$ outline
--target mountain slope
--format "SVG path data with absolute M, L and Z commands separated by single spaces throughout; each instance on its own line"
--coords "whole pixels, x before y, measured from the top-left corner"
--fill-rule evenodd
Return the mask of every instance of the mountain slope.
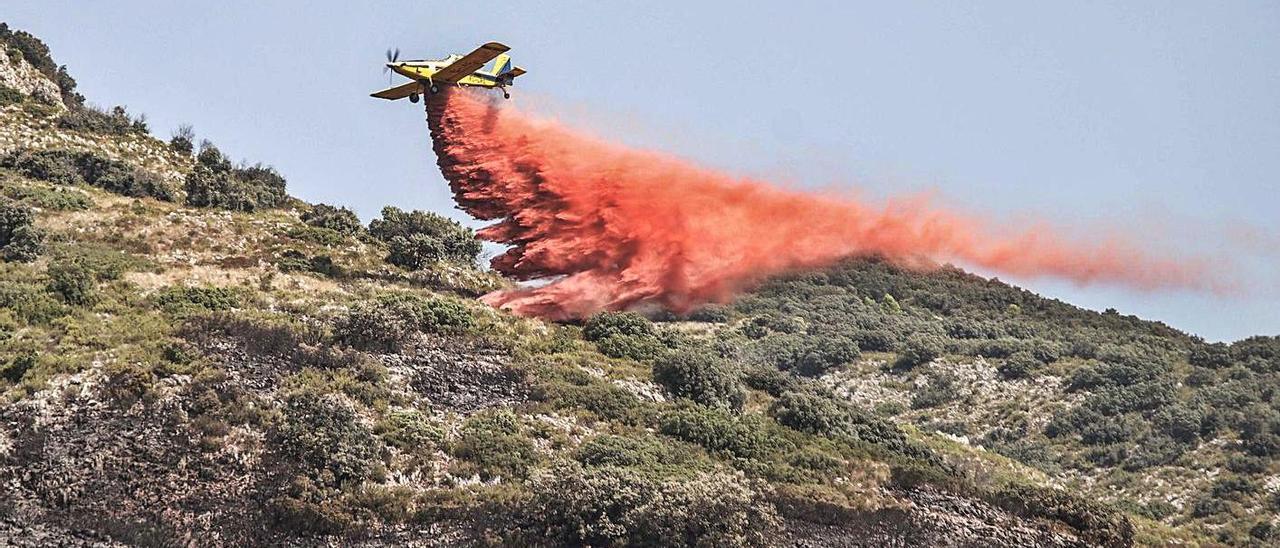
M 5 71 L 45 83 L 5 80 L 0 116 L 0 390 L 0 490 L 0 541 L 11 544 L 388 544 L 947 545 L 1050 546 L 1268 542 L 1279 503 L 1280 343 L 1270 337 L 1212 346 L 1159 323 L 1084 310 L 949 268 L 917 273 L 869 257 L 775 279 L 725 305 L 709 305 L 684 318 L 604 313 L 578 326 L 518 318 L 483 306 L 473 298 L 510 283 L 474 266 L 479 247 L 470 232 L 438 216 L 389 208 L 366 227 L 347 210 L 289 198 L 283 177 L 263 165 L 234 164 L 212 144 L 196 148 L 185 132 L 168 144 L 152 138 L 138 116 L 84 107 L 50 58 L 24 59 L 42 50 L 9 32 Z

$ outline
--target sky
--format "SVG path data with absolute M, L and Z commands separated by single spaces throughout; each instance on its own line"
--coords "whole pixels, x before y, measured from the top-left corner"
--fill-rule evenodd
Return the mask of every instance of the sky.
M 980 2 L 779 2 L 745 8 L 738 2 L 377 2 L 224 0 L 220 2 L 5 0 L 0 19 L 43 39 L 92 103 L 146 113 L 155 134 L 163 139 L 184 123 L 234 158 L 273 165 L 288 178 L 291 193 L 309 201 L 346 205 L 369 221 L 384 205 L 435 211 L 479 227 L 456 208 L 435 164 L 420 105 L 371 99 L 367 94 L 387 86 L 383 51 L 398 46 L 406 59 L 440 57 L 493 40 L 507 43 L 517 64 L 530 71 L 517 81 L 512 100 L 605 138 L 676 154 L 701 164 L 806 190 L 840 189 L 874 199 L 925 192 L 935 204 L 993 218 L 997 227 L 1044 223 L 1083 240 L 1116 233 L 1173 257 L 1206 257 L 1238 288 L 1226 295 L 1184 290 L 1147 291 L 1105 284 L 1081 286 L 1058 280 L 1001 278 L 1048 296 L 1097 310 L 1109 308 L 1165 323 L 1215 341 L 1280 331 L 1280 2 Z

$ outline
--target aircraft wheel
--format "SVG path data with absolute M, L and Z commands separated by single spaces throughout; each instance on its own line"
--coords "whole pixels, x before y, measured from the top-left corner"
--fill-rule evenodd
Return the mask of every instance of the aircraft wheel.
M 409 95 L 409 99 L 411 103 L 417 103 L 419 100 L 419 96 L 417 93 L 413 93 Z
M 439 87 L 434 84 L 430 86 L 430 92 L 433 94 L 439 93 Z
M 510 95 L 508 92 L 504 91 L 503 94 L 504 99 L 510 99 Z

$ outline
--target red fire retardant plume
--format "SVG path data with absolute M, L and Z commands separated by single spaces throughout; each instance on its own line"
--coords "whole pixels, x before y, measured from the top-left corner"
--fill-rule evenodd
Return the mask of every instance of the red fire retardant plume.
M 762 278 L 793 269 L 825 266 L 849 256 L 877 254 L 910 266 L 955 261 L 1010 275 L 1063 277 L 1080 283 L 1106 281 L 1144 288 L 1201 286 L 1200 269 L 1149 256 L 1133 246 L 1115 242 L 1073 246 L 1043 229 L 1028 230 L 1012 237 L 993 237 L 975 220 L 929 207 L 918 199 L 876 207 L 851 199 L 792 191 L 698 166 L 670 155 L 606 142 L 471 93 L 451 91 L 431 98 L 428 118 L 439 166 L 461 208 L 479 219 L 499 221 L 479 231 L 479 237 L 511 247 L 491 262 L 494 269 L 517 280 L 548 280 L 544 285 L 499 291 L 485 296 L 484 301 L 519 314 L 554 319 L 579 318 L 597 311 L 657 305 L 680 312 L 709 301 L 722 301 Z

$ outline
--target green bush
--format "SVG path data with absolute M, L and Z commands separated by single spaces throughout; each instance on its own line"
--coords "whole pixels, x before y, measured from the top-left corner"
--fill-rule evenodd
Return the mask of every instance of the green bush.
M 608 466 L 629 467 L 657 465 L 663 461 L 667 452 L 665 447 L 658 441 L 650 437 L 636 438 L 612 435 L 598 435 L 583 442 L 574 453 L 575 460 L 591 466 Z
M 659 482 L 630 469 L 612 467 L 586 468 L 567 461 L 535 475 L 530 483 L 532 498 L 512 511 L 516 515 L 510 540 L 518 544 L 582 546 L 628 545 L 639 546 L 762 546 L 781 522 L 762 484 L 745 480 L 740 474 L 716 473 L 702 474 L 689 479 Z
M 474 321 L 471 311 L 458 302 L 442 298 L 424 298 L 416 294 L 382 294 L 372 301 L 358 303 L 336 321 L 335 334 L 340 342 L 360 349 L 394 351 L 398 349 L 416 333 L 454 333 L 463 331 L 471 327 Z
M 1040 367 L 1041 362 L 1034 357 L 1030 352 L 1022 351 L 1014 353 L 1004 360 L 997 368 L 1000 375 L 1006 379 L 1022 379 L 1031 377 L 1036 369 Z
M 190 155 L 193 153 L 195 144 L 194 140 L 195 134 L 191 125 L 184 125 L 178 127 L 172 135 L 169 144 L 173 150 L 184 155 Z
M 17 319 L 30 324 L 44 324 L 65 314 L 67 310 L 60 300 L 51 295 L 40 285 L 9 280 L 0 280 L 0 308 L 6 309 L 12 312 Z
M 947 373 L 930 375 L 929 382 L 925 387 L 919 388 L 914 392 L 911 403 L 912 408 L 919 409 L 939 406 L 955 400 L 959 397 L 958 387 L 955 376 Z
M 124 106 L 115 106 L 109 112 L 91 105 L 73 108 L 58 118 L 57 123 L 59 128 L 66 129 L 113 135 L 122 135 L 133 133 L 145 135 L 150 131 L 144 114 L 135 116 L 129 114 Z
M 0 255 L 4 260 L 18 262 L 31 262 L 38 256 L 42 249 L 43 238 L 41 233 L 34 225 L 34 212 L 28 207 L 6 201 L 0 201 Z
M 58 184 L 71 185 L 83 183 L 85 178 L 81 174 L 79 154 L 64 150 L 35 151 L 27 150 L 18 150 L 5 156 L 0 161 L 0 165 L 11 168 L 25 176 L 30 178 Z
M 583 332 L 584 338 L 590 341 L 597 341 L 613 336 L 656 337 L 656 331 L 652 323 L 641 315 L 631 312 L 606 312 L 598 313 L 590 317 L 584 325 Z
M 597 348 L 607 356 L 615 358 L 623 358 L 645 362 L 651 362 L 663 356 L 667 350 L 660 340 L 651 336 L 623 335 L 612 335 L 596 341 Z
M 21 381 L 26 372 L 33 368 L 36 364 L 38 356 L 35 352 L 24 352 L 13 356 L 6 363 L 0 364 L 0 377 L 11 383 L 15 384 Z
M 1064 523 L 1079 532 L 1081 538 L 1086 544 L 1094 546 L 1133 546 L 1134 526 L 1128 517 L 1114 509 L 1070 493 L 1049 488 L 1024 485 L 1012 485 L 987 494 L 984 498 L 996 506 L 1022 517 L 1050 519 Z
M 353 211 L 344 207 L 337 207 L 326 204 L 315 204 L 307 211 L 302 214 L 301 220 L 310 226 L 332 230 L 341 234 L 349 235 L 358 233 L 364 229 L 363 225 Z
M 768 412 L 782 425 L 799 431 L 822 435 L 829 435 L 844 431 L 849 427 L 850 417 L 848 410 L 839 402 L 827 396 L 804 392 L 791 391 L 783 393 L 772 405 Z
M 941 356 L 945 346 L 943 339 L 935 335 L 917 334 L 908 338 L 895 363 L 895 367 L 910 369 L 930 362 Z
M 119 194 L 135 197 L 151 197 L 165 201 L 175 201 L 177 192 L 156 174 L 123 162 L 104 157 L 88 152 L 73 152 L 65 150 L 51 150 L 41 151 L 19 150 L 0 160 L 0 165 L 10 167 L 31 178 L 66 185 L 85 183 Z
M 763 391 L 775 397 L 779 396 L 788 390 L 795 388 L 799 382 L 797 378 L 788 373 L 769 366 L 754 366 L 747 369 L 743 374 L 743 383 L 750 388 Z
M 539 456 L 533 441 L 527 436 L 518 416 L 506 409 L 473 416 L 463 423 L 457 439 L 450 445 L 449 452 L 454 456 L 467 461 L 474 466 L 481 479 L 488 480 L 499 477 L 508 479 L 525 477 L 530 469 L 538 462 Z
M 195 207 L 207 207 L 238 211 L 250 212 L 277 207 L 285 203 L 288 198 L 285 179 L 272 168 L 260 164 L 246 167 L 233 167 L 228 159 L 215 147 L 205 141 L 197 158 L 197 165 L 185 179 L 186 204 Z
M 655 361 L 653 367 L 653 379 L 678 398 L 687 398 L 702 405 L 740 411 L 745 399 L 745 395 L 736 373 L 725 360 L 706 352 L 673 352 L 665 355 Z
M 405 212 L 389 205 L 382 210 L 380 219 L 374 219 L 369 226 L 369 234 L 388 245 L 390 252 L 387 258 L 389 263 L 411 270 L 420 269 L 434 261 L 451 261 L 469 264 L 474 263 L 482 250 L 481 243 L 475 237 L 472 230 L 435 213 L 419 211 Z
M 712 452 L 724 452 L 740 458 L 752 458 L 760 456 L 787 443 L 769 429 L 765 420 L 753 415 L 738 417 L 723 409 L 685 405 L 677 407 L 659 417 L 659 431 L 664 434 L 699 445 Z
M 27 96 L 19 91 L 6 85 L 0 84 L 0 107 L 26 102 Z
M 153 298 L 157 306 L 171 313 L 181 315 L 204 311 L 218 311 L 229 310 L 242 307 L 241 293 L 238 289 L 224 287 L 170 286 L 157 292 Z
M 419 411 L 413 410 L 398 410 L 390 412 L 379 424 L 375 431 L 391 445 L 405 451 L 413 453 L 423 453 L 432 451 L 445 439 L 445 430 Z
M 50 263 L 47 274 L 48 275 L 47 290 L 59 297 L 63 302 L 73 305 L 85 305 L 92 304 L 96 299 L 96 276 L 93 270 L 82 258 L 74 257 L 73 258 L 56 260 Z
M 38 208 L 57 211 L 82 211 L 88 209 L 93 205 L 93 201 L 83 193 L 74 189 L 69 189 L 56 187 L 50 188 L 39 186 L 24 186 L 6 189 L 6 195 L 13 199 Z
M 272 447 L 278 452 L 280 463 L 321 485 L 333 487 L 360 483 L 373 477 L 381 469 L 380 448 L 377 438 L 358 418 L 353 407 L 340 397 L 330 394 L 324 395 L 306 391 L 290 395 L 284 403 L 283 418 L 274 436 Z
M 798 374 L 810 377 L 818 377 L 856 360 L 860 357 L 860 348 L 857 342 L 851 339 L 835 335 L 828 335 L 809 339 L 802 353 L 796 356 L 794 364 L 794 369 Z

